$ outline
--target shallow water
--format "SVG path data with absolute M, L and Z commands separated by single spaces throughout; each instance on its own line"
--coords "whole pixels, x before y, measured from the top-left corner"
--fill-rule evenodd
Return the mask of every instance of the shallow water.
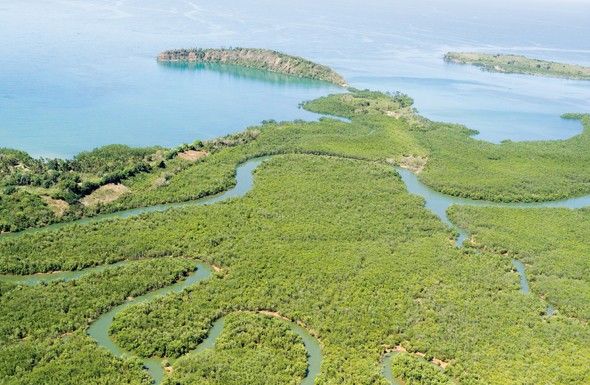
M 177 293 L 192 285 L 209 278 L 212 274 L 211 269 L 206 265 L 198 262 L 196 266 L 196 271 L 185 279 L 174 284 L 148 293 L 133 299 L 113 308 L 108 312 L 102 315 L 90 325 L 87 332 L 99 345 L 105 348 L 112 354 L 118 357 L 125 355 L 133 355 L 119 347 L 109 335 L 109 329 L 115 316 L 130 306 L 140 303 L 147 302 L 166 295 L 170 293 Z M 144 365 L 156 383 L 160 383 L 164 375 L 164 371 L 160 359 L 154 358 L 144 360 Z
M 468 66 L 448 65 L 441 60 L 446 50 L 484 50 L 526 54 L 547 59 L 590 64 L 590 40 L 579 36 L 590 36 L 589 7 L 582 2 L 568 2 L 566 7 L 558 2 L 500 2 L 489 3 L 460 0 L 440 4 L 434 0 L 404 1 L 301 1 L 296 3 L 274 2 L 174 0 L 163 2 L 152 0 L 87 0 L 83 1 L 33 0 L 25 2 L 1 2 L 0 10 L 0 146 L 17 147 L 42 156 L 67 156 L 105 144 L 118 142 L 134 145 L 158 144 L 168 146 L 237 131 L 266 119 L 313 119 L 317 117 L 297 108 L 298 103 L 339 89 L 325 84 L 288 80 L 279 76 L 210 67 L 181 68 L 157 65 L 155 57 L 160 50 L 182 47 L 250 46 L 276 49 L 305 57 L 336 68 L 354 87 L 406 92 L 415 98 L 418 109 L 431 119 L 464 123 L 481 131 L 480 137 L 490 141 L 565 138 L 580 132 L 580 125 L 558 118 L 564 112 L 590 112 L 590 82 L 575 81 L 486 73 Z
M 69 281 L 80 278 L 88 274 L 101 272 L 108 268 L 115 267 L 125 263 L 126 262 L 118 262 L 110 265 L 107 264 L 75 271 L 63 271 L 47 273 L 41 273 L 26 275 L 0 274 L 0 281 L 16 284 L 31 286 L 49 282 L 60 281 Z
M 308 366 L 306 375 L 300 385 L 314 385 L 316 379 L 320 371 L 322 359 L 321 348 L 317 339 L 311 335 L 308 331 L 296 323 L 290 322 L 291 329 L 302 338 L 308 357 Z
M 215 343 L 217 339 L 220 335 L 222 333 L 225 321 L 225 317 L 223 317 L 216 320 L 213 324 L 208 333 L 206 337 L 191 353 L 199 353 L 207 349 L 215 349 Z
M 403 382 L 395 377 L 393 373 L 391 363 L 392 365 L 392 361 L 393 355 L 396 353 L 388 353 L 384 355 L 382 363 L 382 374 L 387 381 L 388 381 L 390 385 L 403 385 Z
M 55 156 L 70 157 L 81 151 L 112 143 L 122 143 L 140 146 L 154 145 L 171 146 L 200 139 L 207 139 L 242 130 L 247 126 L 256 124 L 265 119 L 287 120 L 298 119 L 315 120 L 319 116 L 298 108 L 298 103 L 339 89 L 328 84 L 233 67 L 219 67 L 211 66 L 204 68 L 160 65 L 151 57 L 120 69 L 118 64 L 112 64 L 114 77 L 124 77 L 129 85 L 113 84 L 106 90 L 102 90 L 104 79 L 95 79 L 100 85 L 89 84 L 85 86 L 98 88 L 89 94 L 78 94 L 80 85 L 61 84 L 59 90 L 43 84 L 39 90 L 30 90 L 21 95 L 19 87 L 22 79 L 0 79 L 8 88 L 6 98 L 0 97 L 0 142 L 4 146 L 20 148 L 39 156 Z M 75 82 L 69 74 L 64 74 L 63 82 Z M 75 89 L 60 89 L 67 86 Z
M 130 306 L 150 301 L 168 294 L 181 292 L 188 287 L 212 277 L 212 272 L 208 265 L 197 263 L 195 271 L 183 280 L 171 285 L 150 292 L 127 301 L 103 314 L 89 326 L 87 333 L 101 346 L 105 348 L 112 354 L 118 357 L 133 355 L 118 346 L 109 334 L 109 330 L 116 315 Z M 123 218 L 148 212 L 161 211 L 180 207 L 200 205 L 207 205 L 237 197 L 241 197 L 251 190 L 254 183 L 253 172 L 267 157 L 259 157 L 248 161 L 238 166 L 236 172 L 236 186 L 220 194 L 192 201 L 175 204 L 160 205 L 124 211 L 93 218 L 86 218 L 76 222 L 83 223 L 111 218 Z M 60 280 L 65 281 L 76 279 L 88 274 L 100 271 L 127 263 L 127 260 L 110 265 L 103 265 L 76 271 L 69 271 L 40 274 L 22 275 L 24 276 L 6 274 L 0 275 L 0 281 L 26 285 L 35 285 L 47 282 Z M 306 375 L 300 385 L 313 385 L 320 370 L 322 357 L 320 346 L 316 338 L 312 336 L 302 326 L 290 321 L 284 321 L 289 323 L 291 330 L 301 337 L 306 348 L 308 365 Z M 197 353 L 206 349 L 214 348 L 216 340 L 222 332 L 224 324 L 223 317 L 214 322 L 206 338 L 191 353 Z M 161 357 L 143 358 L 144 366 L 152 378 L 155 385 L 161 383 L 165 375 Z M 65 225 L 65 223 L 45 227 L 57 227 Z
M 425 201 L 426 208 L 433 212 L 441 221 L 451 227 L 458 232 L 458 237 L 456 240 L 457 246 L 462 246 L 464 242 L 468 237 L 468 232 L 464 229 L 460 228 L 451 222 L 447 214 L 448 208 L 453 205 L 460 205 L 490 207 L 523 208 L 568 208 L 572 209 L 590 206 L 590 195 L 554 201 L 519 203 L 511 203 L 493 202 L 456 197 L 441 193 L 427 186 L 419 180 L 416 174 L 406 169 L 399 167 L 395 167 L 409 193 L 422 197 Z
M 505 203 L 482 201 L 456 197 L 444 194 L 434 190 L 422 183 L 416 175 L 410 171 L 397 166 L 396 170 L 404 183 L 409 193 L 422 197 L 425 202 L 425 207 L 433 213 L 444 223 L 453 229 L 458 233 L 457 237 L 455 241 L 457 247 L 462 247 L 464 243 L 469 237 L 467 230 L 458 226 L 450 220 L 447 214 L 448 208 L 452 205 L 461 205 L 491 207 L 524 208 L 567 208 L 574 209 L 590 206 L 590 195 L 555 201 L 520 203 Z M 512 263 L 519 276 L 520 287 L 522 294 L 529 294 L 530 290 L 525 267 L 521 260 L 513 259 Z M 556 310 L 552 304 L 547 304 L 546 316 L 551 316 L 555 314 Z
M 521 261 L 514 259 L 513 258 L 512 263 L 518 274 L 519 275 L 521 292 L 525 294 L 531 293 L 530 292 L 530 290 L 525 270 L 525 266 Z

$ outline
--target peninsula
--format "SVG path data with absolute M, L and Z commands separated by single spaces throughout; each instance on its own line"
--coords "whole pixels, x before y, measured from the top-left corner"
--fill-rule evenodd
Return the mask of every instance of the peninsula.
M 125 384 L 136 385 L 392 384 L 451 385 L 590 384 L 590 336 L 590 260 L 590 118 L 590 114 L 566 113 L 563 118 L 579 120 L 585 129 L 567 140 L 490 143 L 471 137 L 474 131 L 460 125 L 431 121 L 417 114 L 409 95 L 351 88 L 300 104 L 305 110 L 346 120 L 323 117 L 316 121 L 269 121 L 223 137 L 179 145 L 174 148 L 109 145 L 65 159 L 36 159 L 22 151 L 0 147 L 0 234 L 0 254 L 0 384 L 21 385 Z
M 506 54 L 493 54 L 470 52 L 449 52 L 444 55 L 444 60 L 451 63 L 464 64 L 468 64 L 480 67 L 483 70 L 494 72 L 523 74 L 552 77 L 581 80 L 590 80 L 590 67 L 578 65 L 535 59 L 520 55 Z
M 163 62 L 172 62 L 183 61 L 195 63 L 216 63 L 241 66 L 263 70 L 292 76 L 329 82 L 342 87 L 347 87 L 347 83 L 343 77 L 327 66 L 321 65 L 300 57 L 288 55 L 274 50 L 247 48 L 209 49 L 193 48 L 191 49 L 181 49 L 165 51 L 159 54 L 158 61 Z

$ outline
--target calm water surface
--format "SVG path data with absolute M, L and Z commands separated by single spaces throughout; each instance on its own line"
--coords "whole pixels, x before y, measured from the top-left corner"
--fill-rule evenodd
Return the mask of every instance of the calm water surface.
M 441 193 L 427 186 L 419 179 L 417 175 L 406 169 L 399 167 L 395 167 L 409 193 L 422 197 L 425 203 L 425 207 L 433 213 L 444 223 L 453 228 L 458 232 L 458 236 L 456 240 L 457 246 L 461 247 L 469 235 L 466 230 L 456 226 L 449 218 L 446 211 L 453 205 L 466 206 L 491 207 L 516 208 L 521 209 L 546 208 L 562 208 L 577 209 L 590 206 L 590 195 L 581 196 L 572 198 L 552 201 L 534 202 L 528 202 L 524 203 L 516 202 L 492 202 L 452 196 Z
M 581 38 L 590 35 L 590 3 L 585 0 L 558 2 L 525 0 L 484 4 L 462 0 L 439 1 L 303 1 L 287 3 L 272 1 L 217 1 L 93 0 L 75 1 L 41 0 L 16 1 L 0 0 L 0 146 L 16 147 L 40 156 L 71 156 L 79 151 L 114 142 L 136 145 L 160 144 L 167 146 L 237 131 L 266 119 L 316 119 L 314 115 L 297 108 L 298 102 L 339 90 L 329 85 L 228 68 L 161 66 L 154 59 L 160 50 L 179 47 L 245 46 L 271 48 L 306 57 L 336 68 L 354 87 L 407 92 L 415 98 L 418 109 L 428 118 L 463 123 L 481 132 L 480 138 L 492 141 L 567 138 L 581 131 L 579 123 L 558 119 L 563 112 L 590 112 L 590 82 L 573 81 L 487 73 L 471 67 L 445 64 L 441 55 L 448 50 L 480 50 L 509 52 L 590 65 L 590 39 Z

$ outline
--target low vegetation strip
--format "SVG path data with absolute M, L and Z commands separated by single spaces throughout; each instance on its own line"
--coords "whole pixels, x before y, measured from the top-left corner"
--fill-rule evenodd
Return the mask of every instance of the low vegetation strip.
M 394 134 L 399 142 L 405 136 L 412 145 L 404 148 L 390 142 L 391 154 L 396 153 L 392 160 L 397 164 L 412 168 L 420 172 L 419 177 L 427 185 L 443 193 L 460 197 L 500 202 L 531 202 L 555 200 L 590 194 L 590 131 L 590 114 L 566 113 L 561 118 L 579 120 L 583 128 L 580 134 L 565 140 L 518 142 L 507 141 L 497 144 L 476 139 L 472 135 L 478 133 L 462 125 L 429 121 L 417 115 L 411 107 L 411 99 L 399 94 L 389 95 L 378 92 L 353 90 L 349 93 L 323 97 L 304 104 L 305 108 L 315 112 L 351 118 L 352 123 L 369 128 L 387 130 L 386 125 L 398 127 Z M 373 150 L 383 143 L 371 141 L 364 153 Z M 387 117 L 389 110 L 398 111 L 403 115 L 398 118 Z M 420 164 L 408 165 L 406 160 L 421 158 Z
M 449 52 L 444 55 L 444 60 L 452 63 L 473 65 L 481 68 L 487 71 L 495 72 L 524 74 L 571 79 L 586 80 L 590 80 L 590 67 L 578 65 L 535 59 L 520 55 L 508 54 L 494 54 L 470 52 Z
M 165 51 L 158 56 L 158 60 L 163 62 L 176 61 L 229 64 L 257 69 L 299 77 L 312 79 L 329 82 L 344 87 L 348 86 L 345 79 L 340 75 L 330 68 L 324 65 L 318 64 L 300 57 L 288 55 L 274 50 L 250 48 L 233 48 L 211 49 L 194 48 L 192 49 L 181 49 Z
M 421 144 L 429 150 L 429 159 L 419 177 L 426 184 L 443 193 L 460 197 L 500 202 L 536 202 L 558 200 L 590 194 L 590 115 L 574 114 L 564 114 L 563 118 L 580 120 L 583 129 L 580 134 L 565 140 L 521 142 L 506 141 L 499 144 L 490 143 L 472 137 L 473 131 L 459 125 L 437 123 L 430 126 L 431 130 L 417 133 Z
M 125 185 L 119 184 L 110 183 L 102 186 L 80 200 L 81 204 L 85 206 L 90 207 L 96 206 L 102 204 L 107 204 L 112 202 L 118 199 L 125 194 L 129 192 L 129 190 Z

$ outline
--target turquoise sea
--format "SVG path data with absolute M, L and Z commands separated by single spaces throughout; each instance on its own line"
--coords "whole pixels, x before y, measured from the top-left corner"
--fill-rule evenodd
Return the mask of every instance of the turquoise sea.
M 490 4 L 463 0 L 441 1 L 320 1 L 302 0 L 294 2 L 260 1 L 232 1 L 78 0 L 30 0 L 18 1 L 0 0 L 0 146 L 19 148 L 38 156 L 64 157 L 108 143 L 169 146 L 234 132 L 264 120 L 318 119 L 297 107 L 299 102 L 340 90 L 331 85 L 221 66 L 161 66 L 154 60 L 159 51 L 183 47 L 224 47 L 235 46 L 273 48 L 329 65 L 344 75 L 353 87 L 405 92 L 413 96 L 420 112 L 431 119 L 462 123 L 480 131 L 479 138 L 490 141 L 554 139 L 567 138 L 581 131 L 579 123 L 558 118 L 563 112 L 590 112 L 590 82 L 487 73 L 468 66 L 448 65 L 441 60 L 447 50 L 476 50 L 525 54 L 541 58 L 590 65 L 590 3 L 586 0 L 533 0 L 497 1 Z

